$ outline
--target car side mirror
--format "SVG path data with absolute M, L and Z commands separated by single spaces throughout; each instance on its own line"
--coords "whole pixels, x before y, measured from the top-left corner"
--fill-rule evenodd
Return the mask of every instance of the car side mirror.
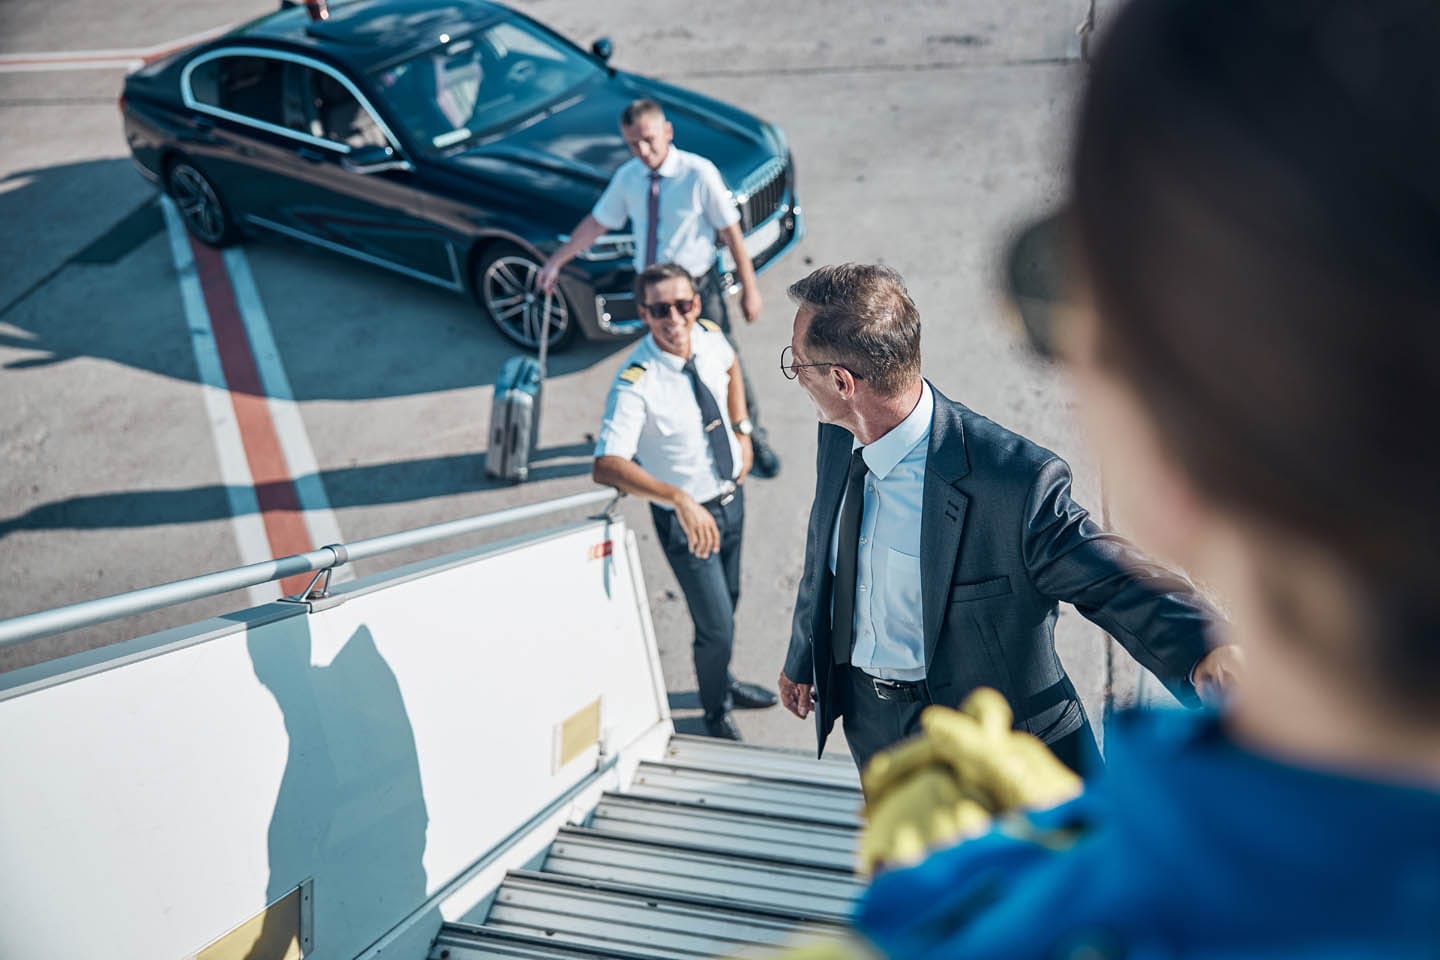
M 594 41 L 591 48 L 591 52 L 603 62 L 608 62 L 613 55 L 614 49 L 612 41 L 607 37 L 600 37 Z
M 368 145 L 355 148 L 341 158 L 341 164 L 345 169 L 358 174 L 373 174 L 397 169 L 408 171 L 413 169 L 412 165 L 406 160 L 391 146 L 387 145 Z

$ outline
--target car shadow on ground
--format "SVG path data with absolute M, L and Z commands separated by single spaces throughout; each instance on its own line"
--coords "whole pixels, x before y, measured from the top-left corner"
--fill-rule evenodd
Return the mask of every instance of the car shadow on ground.
M 113 492 L 69 498 L 38 505 L 15 517 L 0 520 L 0 539 L 17 532 L 39 530 L 129 528 L 190 523 L 232 517 L 232 503 L 226 486 L 218 484 L 195 487 Z M 319 475 L 332 509 L 409 502 L 483 490 L 510 487 L 512 483 L 489 478 L 484 471 L 484 450 L 477 453 L 356 466 L 321 471 Z M 537 449 L 527 482 L 590 474 L 593 446 L 587 442 Z M 274 502 L 265 483 L 256 486 L 257 502 Z
M 359 400 L 424 394 L 492 385 L 506 359 L 525 351 L 501 335 L 468 294 L 454 293 L 294 241 L 266 234 L 251 238 L 237 247 L 249 267 L 294 400 Z M 28 272 L 0 301 L 0 346 L 26 352 L 0 370 L 36 370 L 88 356 L 179 380 L 199 381 L 189 330 L 157 192 L 136 175 L 134 185 L 106 216 L 66 213 L 64 236 L 48 230 L 26 255 Z M 115 188 L 125 161 L 103 160 L 27 170 L 8 175 L 0 186 L 0 222 L 19 225 L 21 234 L 56 216 L 56 196 Z M 552 378 L 578 372 L 630 348 L 632 340 L 587 341 L 581 336 L 549 357 Z M 77 310 L 93 314 L 77 323 Z

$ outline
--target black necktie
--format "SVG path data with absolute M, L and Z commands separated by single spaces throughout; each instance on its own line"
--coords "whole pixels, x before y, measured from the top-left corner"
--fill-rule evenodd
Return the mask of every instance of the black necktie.
M 648 267 L 657 261 L 658 250 L 660 177 L 659 172 L 651 171 L 649 181 L 649 189 L 647 207 L 647 231 L 644 266 Z
M 864 505 L 864 487 L 869 471 L 863 458 L 863 447 L 855 450 L 852 454 L 839 524 L 836 564 L 833 588 L 832 624 L 831 636 L 833 661 L 837 664 L 849 664 L 852 646 L 858 557 L 858 544 Z
M 722 480 L 734 480 L 734 460 L 720 411 L 714 396 L 700 380 L 693 355 L 685 361 L 683 369 L 690 381 L 701 414 L 702 422 L 714 459 L 717 471 Z

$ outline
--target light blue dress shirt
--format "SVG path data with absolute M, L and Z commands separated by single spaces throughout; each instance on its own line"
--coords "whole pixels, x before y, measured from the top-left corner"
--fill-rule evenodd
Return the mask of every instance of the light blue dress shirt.
M 899 425 L 864 448 L 863 457 L 870 473 L 866 480 L 858 550 L 852 664 L 870 674 L 885 679 L 912 681 L 925 677 L 921 583 L 920 546 L 925 473 L 935 400 L 930 385 L 924 381 L 917 406 Z M 832 576 L 838 559 L 838 512 L 828 554 Z M 862 447 L 857 438 L 852 449 Z

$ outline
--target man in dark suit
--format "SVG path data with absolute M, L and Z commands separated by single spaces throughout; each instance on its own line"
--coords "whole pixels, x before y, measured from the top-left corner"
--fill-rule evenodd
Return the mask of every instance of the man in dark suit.
M 976 686 L 993 686 L 1010 700 L 1018 728 L 1038 736 L 1066 763 L 1083 774 L 1101 761 L 1083 706 L 1053 647 L 1058 601 L 1067 601 L 1113 636 L 1184 704 L 1198 704 L 1197 692 L 1225 686 L 1238 664 L 1231 647 L 1208 648 L 1204 634 L 1217 616 L 1184 579 L 1147 562 L 1126 540 L 1102 530 L 1070 496 L 1071 472 L 1063 459 L 945 397 L 920 376 L 920 317 L 897 272 L 885 267 L 849 264 L 822 268 L 789 288 L 798 308 L 782 367 L 809 395 L 820 419 L 816 485 L 788 655 L 779 681 L 784 705 L 802 719 L 814 712 L 820 751 L 838 716 L 857 765 L 918 729 L 919 714 L 930 703 L 956 707 Z

